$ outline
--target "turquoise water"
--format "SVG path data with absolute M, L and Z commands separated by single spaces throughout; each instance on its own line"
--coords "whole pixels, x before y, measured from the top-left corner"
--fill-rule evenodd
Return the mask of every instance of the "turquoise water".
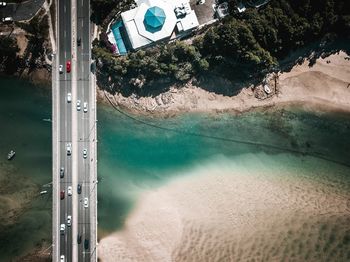
M 188 114 L 180 117 L 165 119 L 146 118 L 136 117 L 147 123 L 161 127 L 157 128 L 137 122 L 105 106 L 99 105 L 98 116 L 98 158 L 99 194 L 98 211 L 100 236 L 121 228 L 141 193 L 159 186 L 178 176 L 186 176 L 193 168 L 215 162 L 219 157 L 238 163 L 245 168 L 268 168 L 272 171 L 293 170 L 297 173 L 310 173 L 313 180 L 318 180 L 319 176 L 329 176 L 328 180 L 337 179 L 345 182 L 335 185 L 349 191 L 350 157 L 350 115 L 305 112 L 294 108 L 286 110 L 264 110 L 235 116 L 224 114 L 219 116 L 193 115 Z M 16 256 L 26 254 L 39 244 L 49 247 L 51 240 L 51 196 L 40 197 L 36 194 L 43 189 L 42 185 L 51 181 L 51 124 L 41 119 L 50 118 L 51 110 L 51 100 L 50 91 L 42 87 L 36 87 L 25 82 L 12 79 L 0 79 L 0 167 L 0 203 L 0 261 L 7 261 Z M 11 202 L 5 202 L 4 197 L 25 205 L 19 207 L 16 216 L 6 217 L 3 211 L 8 212 Z M 6 160 L 7 152 L 12 149 L 17 150 L 16 158 L 10 162 Z
M 124 42 L 123 38 L 122 38 L 120 30 L 124 26 L 122 22 L 123 21 L 118 21 L 111 27 L 115 40 L 116 41 L 119 52 L 122 55 L 126 55 L 127 53 L 127 51 Z
M 223 156 L 232 161 L 242 161 L 241 156 L 248 155 L 252 162 L 240 163 L 248 168 L 255 168 L 263 162 L 275 171 L 286 169 L 292 171 L 309 170 L 311 174 L 317 174 L 317 170 L 321 171 L 330 166 L 329 174 L 339 175 L 341 179 L 345 179 L 344 183 L 349 189 L 350 154 L 348 149 L 350 144 L 350 119 L 349 115 L 330 114 L 305 112 L 294 108 L 286 110 L 252 112 L 236 116 L 228 115 L 213 116 L 197 115 L 186 115 L 174 118 L 161 120 L 144 118 L 143 121 L 163 128 L 157 128 L 140 123 L 122 115 L 112 109 L 100 107 L 98 116 L 99 122 L 99 176 L 101 180 L 99 194 L 99 227 L 105 231 L 121 228 L 129 211 L 138 197 L 140 192 L 157 187 L 166 182 L 173 177 L 185 174 L 193 167 L 209 164 L 215 158 Z

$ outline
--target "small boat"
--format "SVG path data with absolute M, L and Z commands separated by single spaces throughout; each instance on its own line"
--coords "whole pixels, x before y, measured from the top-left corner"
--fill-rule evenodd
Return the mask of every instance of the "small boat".
M 15 156 L 15 151 L 11 150 L 8 154 L 8 155 L 7 159 L 10 160 Z
M 42 119 L 42 121 L 49 122 L 53 123 L 51 122 L 53 121 L 49 118 L 47 119 Z

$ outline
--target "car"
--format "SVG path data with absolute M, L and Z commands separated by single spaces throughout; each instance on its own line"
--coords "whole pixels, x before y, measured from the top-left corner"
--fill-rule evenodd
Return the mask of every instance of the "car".
M 4 17 L 3 19 L 2 17 L 2 22 L 5 23 L 12 23 L 13 22 L 13 18 L 11 17 Z
M 78 234 L 77 239 L 77 243 L 80 244 L 81 244 L 82 238 L 82 236 Z
M 88 208 L 88 198 L 84 198 L 84 208 Z
M 5 2 L 0 2 L 0 7 L 6 7 L 7 5 L 7 3 Z
M 78 46 L 81 46 L 81 38 L 78 38 L 77 43 Z
M 87 149 L 84 149 L 83 152 L 83 158 L 86 159 L 87 157 Z
M 69 59 L 66 63 L 66 69 L 67 73 L 70 73 L 71 71 L 71 62 Z
M 197 3 L 199 5 L 205 4 L 205 0 L 198 0 Z
M 72 194 L 72 186 L 68 186 L 68 196 L 71 196 Z
M 84 241 L 84 248 L 87 250 L 89 247 L 89 241 L 90 240 L 86 239 Z
M 60 178 L 64 178 L 64 167 L 61 167 L 60 170 Z
M 65 232 L 65 228 L 66 228 L 65 224 L 61 224 L 60 227 L 60 232 L 62 236 Z
M 87 113 L 88 109 L 88 103 L 86 102 L 85 101 L 83 105 L 84 109 L 84 113 Z
M 63 72 L 63 65 L 59 65 L 59 73 L 62 74 Z
M 73 216 L 69 215 L 67 217 L 67 226 L 71 226 L 71 223 L 72 217 Z
M 69 91 L 67 94 L 67 102 L 70 103 L 72 99 L 72 95 Z
M 77 109 L 79 112 L 81 109 L 81 101 L 79 100 L 77 100 L 77 105 L 76 103 Z
M 80 184 L 78 184 L 77 189 L 78 194 L 81 194 L 82 189 L 82 185 Z
M 62 255 L 60 257 L 60 262 L 65 262 L 65 257 L 66 256 Z
M 72 151 L 70 150 L 72 150 L 71 145 L 71 143 L 67 143 L 66 147 L 67 151 L 67 155 L 71 155 Z
M 60 193 L 60 198 L 62 201 L 65 197 L 65 192 L 63 189 Z

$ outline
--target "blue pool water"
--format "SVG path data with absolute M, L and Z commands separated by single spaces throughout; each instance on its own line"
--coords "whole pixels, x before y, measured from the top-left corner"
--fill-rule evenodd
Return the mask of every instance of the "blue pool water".
M 112 31 L 117 44 L 118 49 L 120 54 L 122 55 L 126 55 L 127 53 L 127 52 L 124 41 L 123 41 L 120 30 L 123 25 L 122 21 L 117 21 L 112 27 Z

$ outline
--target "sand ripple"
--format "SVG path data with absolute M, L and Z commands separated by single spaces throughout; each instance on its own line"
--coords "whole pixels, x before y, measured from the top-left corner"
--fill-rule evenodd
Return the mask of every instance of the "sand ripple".
M 154 191 L 144 194 L 138 205 L 128 219 L 123 230 L 103 239 L 99 246 L 99 256 L 102 261 L 192 261 L 306 261 L 350 261 L 350 192 L 341 187 L 342 182 L 335 180 L 328 184 L 326 180 L 312 181 L 309 177 L 286 175 L 271 175 L 262 170 L 258 174 L 230 168 L 209 167 L 194 171 L 193 175 L 178 179 Z

